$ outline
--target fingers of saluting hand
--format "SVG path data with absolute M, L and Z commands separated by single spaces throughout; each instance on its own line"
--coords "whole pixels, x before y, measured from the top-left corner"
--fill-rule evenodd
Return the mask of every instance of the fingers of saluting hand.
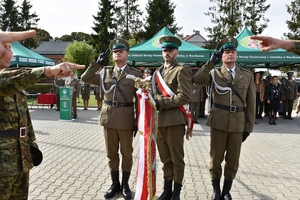
M 67 62 L 64 62 L 65 66 L 66 65 L 71 69 L 84 69 L 85 67 L 85 65 L 81 65 Z
M 3 44 L 6 43 L 11 43 L 17 41 L 23 40 L 35 36 L 36 32 L 35 30 L 31 30 L 29 31 L 13 32 L 4 32 L 0 31 L 0 37 L 1 35 L 0 39 Z

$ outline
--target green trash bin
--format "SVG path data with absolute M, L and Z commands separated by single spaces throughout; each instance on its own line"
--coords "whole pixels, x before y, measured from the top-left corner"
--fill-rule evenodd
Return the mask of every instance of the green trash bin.
M 60 120 L 72 120 L 72 113 L 71 109 L 72 103 L 72 88 L 70 87 L 60 87 Z

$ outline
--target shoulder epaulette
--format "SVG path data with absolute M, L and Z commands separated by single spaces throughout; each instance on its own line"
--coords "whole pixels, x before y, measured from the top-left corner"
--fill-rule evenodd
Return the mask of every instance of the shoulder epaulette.
M 242 70 L 247 72 L 251 74 L 253 74 L 251 71 L 244 68 L 239 68 Z
M 129 68 L 132 69 L 140 73 L 142 72 L 138 69 L 133 67 L 132 67 Z
M 177 64 L 181 66 L 189 66 L 187 64 L 182 62 L 178 62 Z

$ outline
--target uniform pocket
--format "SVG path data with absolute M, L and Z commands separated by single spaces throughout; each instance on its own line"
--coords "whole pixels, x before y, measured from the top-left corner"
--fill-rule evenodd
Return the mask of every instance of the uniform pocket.
M 17 160 L 18 158 L 16 149 L 12 148 L 7 148 L 5 149 L 0 149 L 0 174 L 3 173 L 8 172 L 12 172 L 17 170 Z

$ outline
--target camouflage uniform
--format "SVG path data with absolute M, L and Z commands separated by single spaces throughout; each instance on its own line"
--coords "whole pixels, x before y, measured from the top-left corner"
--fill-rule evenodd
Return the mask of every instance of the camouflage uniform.
M 29 171 L 33 166 L 32 156 L 30 152 L 30 143 L 36 147 L 37 147 L 35 135 L 33 129 L 29 112 L 27 105 L 27 101 L 26 92 L 22 90 L 38 81 L 39 80 L 44 77 L 44 68 L 38 68 L 34 69 L 26 69 L 12 70 L 6 69 L 0 72 L 0 150 L 0 200 L 13 199 L 28 199 L 29 177 Z M 21 127 L 26 127 L 26 134 L 21 137 L 14 134 L 19 133 Z

